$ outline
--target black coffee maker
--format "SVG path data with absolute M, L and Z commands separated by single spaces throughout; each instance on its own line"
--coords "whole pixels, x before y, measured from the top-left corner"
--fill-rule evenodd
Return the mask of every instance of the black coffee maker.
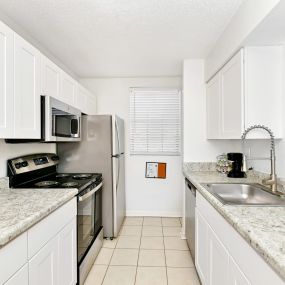
M 246 177 L 245 171 L 244 173 L 242 170 L 243 166 L 243 154 L 241 153 L 227 153 L 227 159 L 232 162 L 232 169 L 228 174 L 227 176 L 233 178 L 242 178 Z

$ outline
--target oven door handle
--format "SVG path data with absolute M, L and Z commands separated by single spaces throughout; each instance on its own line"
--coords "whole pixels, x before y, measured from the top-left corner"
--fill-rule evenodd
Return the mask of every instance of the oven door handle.
M 78 198 L 79 202 L 81 202 L 85 200 L 91 196 L 103 186 L 103 182 L 100 183 L 100 184 L 91 191 L 82 196 L 79 196 Z

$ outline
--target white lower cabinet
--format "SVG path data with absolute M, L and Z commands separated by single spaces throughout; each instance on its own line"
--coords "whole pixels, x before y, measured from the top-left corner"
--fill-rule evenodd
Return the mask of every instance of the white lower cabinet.
M 195 263 L 202 285 L 275 285 L 285 285 L 285 283 L 279 276 L 239 234 L 213 207 L 201 194 L 197 192 L 196 199 L 196 232 L 195 249 L 196 247 Z
M 72 285 L 76 284 L 77 280 L 77 237 L 76 218 L 74 218 L 72 222 L 65 227 L 59 234 L 59 258 L 58 262 L 61 268 L 59 276 L 59 285 Z
M 211 229 L 212 228 L 208 227 L 208 237 L 209 255 L 208 259 L 209 265 L 209 280 L 208 284 L 213 285 L 228 285 L 228 270 L 224 270 L 228 268 L 229 260 L 229 255 L 226 249 L 223 245 L 222 243 L 216 235 Z
M 231 285 L 249 285 L 251 284 L 248 280 L 235 262 L 231 257 L 229 260 L 229 274 L 230 278 L 228 284 Z
M 11 277 L 8 281 L 3 284 L 5 285 L 28 285 L 29 283 L 29 277 L 28 268 L 28 264 L 25 265 Z
M 206 221 L 203 217 L 199 212 L 200 211 L 196 210 L 195 233 L 196 234 L 195 241 L 195 261 L 197 270 L 202 284 L 207 284 L 206 279 L 207 281 L 208 269 L 208 250 L 204 247 L 208 246 L 208 225 Z
M 76 227 L 76 218 L 73 218 L 63 229 L 40 250 L 29 262 L 29 285 L 75 285 L 77 281 L 77 250 Z
M 76 198 L 74 198 L 24 233 L 0 249 L 0 285 L 76 285 L 77 281 L 77 236 L 76 223 L 77 205 Z
M 64 267 L 59 268 L 58 257 L 59 238 L 56 236 L 45 245 L 29 262 L 29 285 L 59 285 L 58 278 L 58 271 L 59 269 L 64 271 Z

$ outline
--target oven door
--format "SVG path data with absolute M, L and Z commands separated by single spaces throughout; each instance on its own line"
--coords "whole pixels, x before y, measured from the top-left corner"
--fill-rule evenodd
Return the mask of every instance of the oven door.
M 102 227 L 102 181 L 99 185 L 94 188 L 91 186 L 78 195 L 78 202 L 77 225 L 77 232 L 78 254 L 78 264 L 80 265 L 84 259 L 92 245 Z

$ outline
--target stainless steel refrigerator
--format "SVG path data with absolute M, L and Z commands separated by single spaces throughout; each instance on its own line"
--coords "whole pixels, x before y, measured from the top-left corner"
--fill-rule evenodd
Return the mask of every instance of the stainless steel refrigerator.
M 82 139 L 80 142 L 68 143 L 57 143 L 57 150 L 60 160 L 58 171 L 68 173 L 74 172 L 87 173 L 103 173 L 103 226 L 104 236 L 110 238 L 117 237 L 125 216 L 126 209 L 125 202 L 125 168 L 124 145 L 124 121 L 117 116 L 105 115 L 95 115 L 91 116 L 82 116 Z

